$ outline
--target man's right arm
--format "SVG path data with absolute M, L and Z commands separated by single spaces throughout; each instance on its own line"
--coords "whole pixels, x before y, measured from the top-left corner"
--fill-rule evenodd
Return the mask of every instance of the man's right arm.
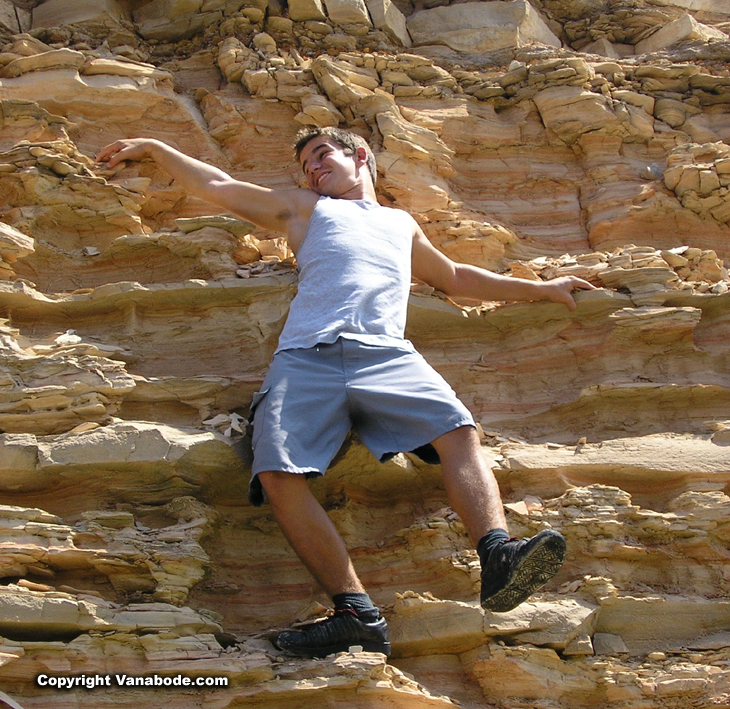
M 274 190 L 250 183 L 236 180 L 222 170 L 186 155 L 160 141 L 152 139 L 125 139 L 111 144 L 102 149 L 97 156 L 97 162 L 106 162 L 111 169 L 123 161 L 136 161 L 151 159 L 170 175 L 187 191 L 263 228 L 274 230 L 289 236 L 293 226 L 302 221 L 307 221 L 319 196 L 306 189 Z

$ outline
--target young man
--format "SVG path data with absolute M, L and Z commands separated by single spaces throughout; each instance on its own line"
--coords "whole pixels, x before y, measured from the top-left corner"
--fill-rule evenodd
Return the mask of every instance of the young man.
M 411 274 L 448 295 L 487 301 L 551 300 L 575 310 L 572 289 L 594 287 L 580 278 L 566 277 L 542 283 L 506 277 L 472 266 L 453 262 L 432 246 L 412 217 L 403 211 L 379 206 L 374 187 L 376 176 L 374 157 L 365 139 L 343 130 L 326 128 L 305 131 L 294 146 L 309 188 L 290 190 L 274 190 L 237 180 L 158 141 L 145 139 L 121 140 L 103 149 L 97 158 L 112 167 L 125 160 L 153 159 L 188 191 L 262 227 L 284 233 L 299 262 L 299 287 L 262 389 L 254 398 L 252 502 L 262 502 L 262 486 L 285 536 L 311 574 L 334 601 L 335 615 L 300 629 L 280 632 L 273 641 L 279 649 L 298 656 L 321 657 L 359 645 L 368 651 L 390 653 L 387 626 L 357 577 L 341 536 L 307 487 L 307 477 L 324 473 L 352 426 L 375 457 L 383 461 L 399 451 L 413 451 L 431 444 L 440 458 L 448 498 L 468 530 L 482 563 L 481 605 L 487 610 L 503 612 L 515 607 L 548 581 L 561 568 L 566 546 L 561 534 L 548 530 L 526 540 L 510 539 L 497 483 L 483 457 L 472 417 L 448 385 L 403 338 Z

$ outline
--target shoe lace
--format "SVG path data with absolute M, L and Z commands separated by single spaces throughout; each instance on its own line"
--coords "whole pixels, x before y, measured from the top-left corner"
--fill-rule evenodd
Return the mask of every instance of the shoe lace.
M 513 559 L 519 552 L 523 546 L 520 542 L 524 541 L 518 537 L 511 537 L 495 548 L 495 551 L 493 564 L 498 567 L 503 567 L 510 564 Z
M 359 614 L 355 610 L 355 609 L 349 606 L 345 606 L 343 607 L 334 609 L 333 617 L 343 616 L 350 615 L 355 617 L 359 619 Z
M 350 607 L 345 607 L 328 610 L 325 616 L 297 625 L 295 629 L 302 631 L 308 631 L 314 628 L 322 628 L 322 626 L 331 626 L 337 619 L 348 616 L 359 617 L 356 611 Z
M 313 622 L 298 629 L 308 638 L 308 642 L 319 645 L 324 645 L 340 641 L 347 637 L 349 628 L 346 619 L 349 616 L 358 618 L 356 611 L 351 608 L 334 609 L 333 614 L 321 620 Z

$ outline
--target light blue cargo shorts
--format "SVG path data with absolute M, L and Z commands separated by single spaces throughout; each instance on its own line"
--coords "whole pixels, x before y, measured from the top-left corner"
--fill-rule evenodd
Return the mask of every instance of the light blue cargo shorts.
M 280 471 L 314 476 L 324 474 L 352 429 L 375 457 L 383 463 L 398 452 L 424 453 L 423 448 L 447 432 L 463 426 L 475 426 L 473 417 L 445 380 L 405 340 L 403 348 L 368 344 L 340 337 L 336 342 L 310 348 L 279 351 L 274 357 L 260 392 L 254 395 L 252 406 L 253 428 L 253 463 L 249 500 L 257 506 L 264 501 L 257 474 L 264 471 Z M 437 462 L 438 458 L 431 447 L 432 459 L 428 460 L 428 450 L 422 456 L 429 462 Z

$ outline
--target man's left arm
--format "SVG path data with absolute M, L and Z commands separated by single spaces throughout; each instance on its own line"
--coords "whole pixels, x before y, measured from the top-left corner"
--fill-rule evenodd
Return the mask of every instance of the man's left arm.
M 595 289 L 593 285 L 583 279 L 572 276 L 561 277 L 548 281 L 534 281 L 500 275 L 478 267 L 454 262 L 435 248 L 428 240 L 419 227 L 414 234 L 412 257 L 412 273 L 414 277 L 427 283 L 451 297 L 487 301 L 524 301 L 545 300 L 565 304 L 570 311 L 575 310 L 576 304 L 572 294 L 573 289 Z

